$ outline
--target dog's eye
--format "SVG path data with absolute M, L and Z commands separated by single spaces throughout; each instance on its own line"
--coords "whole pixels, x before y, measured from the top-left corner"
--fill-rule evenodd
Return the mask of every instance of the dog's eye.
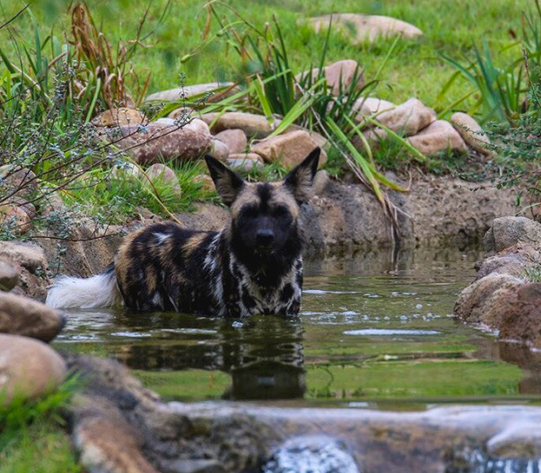
M 283 217 L 287 215 L 289 215 L 289 210 L 284 206 L 277 206 L 273 211 L 274 216 L 279 217 Z

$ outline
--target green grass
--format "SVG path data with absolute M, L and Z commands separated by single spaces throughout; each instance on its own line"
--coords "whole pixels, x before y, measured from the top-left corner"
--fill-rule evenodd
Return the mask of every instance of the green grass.
M 61 426 L 49 420 L 42 420 L 33 424 L 23 431 L 19 440 L 4 450 L 0 452 L 0 473 L 78 473 L 83 471 L 81 466 L 77 464 L 75 455 L 72 450 L 70 437 Z
M 531 282 L 541 282 L 541 265 L 537 265 L 532 267 L 527 268 L 524 272 L 524 275 L 527 280 Z
M 527 7 L 524 2 L 499 0 L 479 4 L 464 0 L 446 0 L 436 3 L 426 0 L 406 3 L 400 0 L 379 1 L 369 0 L 306 2 L 299 0 L 275 0 L 271 2 L 232 0 L 214 3 L 214 15 L 204 8 L 205 2 L 132 0 L 98 0 L 89 2 L 96 24 L 100 25 L 114 50 L 119 39 L 125 42 L 137 36 L 141 19 L 147 17 L 142 33 L 143 43 L 133 58 L 134 69 L 141 80 L 151 73 L 148 92 L 177 87 L 181 81 L 190 84 L 219 80 L 243 81 L 253 65 L 249 62 L 240 67 L 239 43 L 231 34 L 217 35 L 221 26 L 236 20 L 235 26 L 241 37 L 250 23 L 266 34 L 267 45 L 251 30 L 251 44 L 245 43 L 240 48 L 270 68 L 262 77 L 274 81 L 265 84 L 252 81 L 249 88 L 253 96 L 257 88 L 261 108 L 267 116 L 277 111 L 276 100 L 289 98 L 282 126 L 302 115 L 303 119 L 314 120 L 312 106 L 327 110 L 325 100 L 316 101 L 315 95 L 308 94 L 296 101 L 290 84 L 287 97 L 270 91 L 288 77 L 288 64 L 294 74 L 319 63 L 325 50 L 325 63 L 347 58 L 356 59 L 364 68 L 367 83 L 381 79 L 373 95 L 399 103 L 414 95 L 447 117 L 459 99 L 474 89 L 475 85 L 463 78 L 448 82 L 456 71 L 449 58 L 464 63 L 475 56 L 476 46 L 483 41 L 497 62 L 504 63 L 521 52 L 513 36 L 520 31 L 520 10 Z M 170 218 L 173 213 L 192 209 L 195 200 L 213 200 L 215 195 L 202 193 L 193 180 L 195 174 L 204 170 L 195 166 L 174 169 L 181 182 L 182 196 L 177 195 L 159 182 L 153 190 L 144 181 L 113 179 L 98 165 L 84 176 L 84 185 L 62 191 L 64 199 L 85 213 L 112 223 L 111 216 L 118 216 L 120 220 L 138 213 L 138 207 L 145 207 L 154 213 Z M 9 83 L 18 75 L 14 69 L 21 60 L 27 62 L 37 80 L 70 36 L 70 18 L 66 13 L 69 2 L 65 0 L 49 0 L 32 5 L 32 14 L 25 12 L 2 30 L 2 49 L 12 61 L 11 71 Z M 352 147 L 348 135 L 349 107 L 338 106 L 336 115 L 323 120 L 337 141 L 334 145 L 345 150 L 341 157 L 337 149 L 330 149 L 329 169 L 332 174 L 341 174 L 344 157 L 384 204 L 385 199 L 380 188 L 394 186 L 378 173 L 378 168 L 398 170 L 414 165 L 420 165 L 433 172 L 448 172 L 447 163 L 456 161 L 453 156 L 441 156 L 428 162 L 424 156 L 406 151 L 399 137 L 384 144 L 367 158 Z M 317 34 L 301 21 L 309 17 L 334 12 L 355 12 L 391 16 L 415 24 L 426 33 L 421 40 L 381 39 L 373 44 L 352 45 L 346 35 L 335 29 L 329 37 L 324 32 Z M 25 3 L 0 0 L 0 20 L 8 21 Z M 76 113 L 77 106 L 63 108 L 63 121 L 58 120 L 53 134 L 61 136 L 73 121 L 66 113 Z M 84 114 L 89 119 L 97 98 L 87 88 L 82 107 L 91 107 Z M 267 51 L 283 58 L 283 65 L 278 67 L 261 59 Z M 275 39 L 283 37 L 279 48 L 268 51 L 271 29 Z M 23 158 L 27 150 L 16 140 L 15 152 Z M 473 94 L 459 107 L 467 107 L 480 98 Z M 64 161 L 85 151 L 78 149 L 65 153 Z M 36 50 L 35 43 L 42 43 L 52 33 L 55 38 Z M 268 176 L 279 176 L 281 169 L 265 171 Z M 40 165 L 49 165 L 55 158 L 54 153 Z M 273 25 L 269 31 L 264 28 L 267 22 Z M 134 76 L 127 73 L 128 84 Z
M 522 377 L 522 372 L 518 367 L 507 364 L 488 361 L 454 362 L 456 361 L 414 362 L 403 361 L 397 362 L 384 362 L 380 361 L 356 365 L 347 364 L 341 366 L 307 365 L 308 398 L 402 398 L 494 396 L 511 395 L 518 394 L 518 384 Z
M 71 440 L 66 430 L 62 410 L 66 408 L 77 386 L 77 379 L 70 379 L 58 388 L 56 392 L 36 401 L 24 401 L 20 399 L 14 399 L 8 406 L 3 406 L 0 398 L 0 473 L 77 473 L 82 471 L 71 448 Z
M 140 208 L 145 208 L 156 214 L 167 216 L 167 212 L 179 212 L 193 210 L 193 204 L 197 201 L 217 201 L 216 192 L 201 190 L 201 184 L 194 182 L 194 177 L 205 172 L 203 162 L 191 162 L 176 164 L 170 162 L 166 164 L 174 170 L 180 184 L 181 194 L 177 194 L 171 184 L 159 178 L 153 179 L 151 185 L 146 177 L 142 175 L 137 177 L 131 176 L 120 169 L 113 174 L 108 170 L 98 168 L 86 174 L 81 186 L 75 186 L 62 194 L 68 204 L 82 203 L 82 209 L 86 214 L 94 216 L 100 215 L 108 222 L 116 222 L 115 215 L 121 218 L 120 223 L 125 216 L 135 215 Z
M 131 372 L 142 381 L 145 387 L 151 389 L 166 399 L 173 399 L 187 401 L 199 401 L 203 399 L 220 399 L 231 383 L 231 379 L 229 375 L 220 371 L 216 371 L 196 370 L 162 372 L 154 372 L 138 370 Z
M 495 53 L 514 42 L 508 31 L 518 32 L 520 28 L 520 11 L 531 3 L 524 0 L 492 0 L 488 2 L 472 2 L 468 0 L 420 0 L 416 2 L 359 0 L 305 2 L 301 0 L 248 1 L 232 0 L 225 3 L 237 9 L 240 14 L 259 27 L 276 15 L 280 22 L 289 51 L 292 67 L 298 69 L 317 63 L 326 35 L 313 33 L 307 26 L 297 26 L 297 21 L 312 16 L 339 12 L 387 15 L 412 23 L 425 32 L 424 39 L 400 41 L 397 50 L 390 58 L 384 73 L 385 84 L 379 87 L 377 95 L 395 102 L 401 102 L 412 96 L 416 96 L 429 105 L 444 108 L 472 89 L 465 81 L 457 81 L 441 103 L 436 102 L 441 88 L 455 70 L 444 62 L 438 52 L 460 60 L 465 56 L 473 57 L 473 44 L 485 40 Z M 189 84 L 222 79 L 232 79 L 225 48 L 225 41 L 215 41 L 183 65 L 180 59 L 191 53 L 201 44 L 206 18 L 205 10 L 199 13 L 204 1 L 173 0 L 164 22 L 156 27 L 156 34 L 147 40 L 148 47 L 135 56 L 135 65 L 140 76 L 152 73 L 149 92 L 177 86 L 179 72 L 186 73 Z M 147 0 L 98 0 L 90 2 L 106 33 L 113 38 L 134 38 L 138 23 L 149 3 Z M 333 31 L 327 57 L 329 61 L 347 58 L 357 59 L 365 69 L 368 80 L 375 75 L 392 41 L 381 40 L 372 45 L 352 46 L 343 34 Z M 68 0 L 50 0 L 33 4 L 33 12 L 47 25 L 67 23 L 64 13 Z M 157 23 L 167 0 L 151 2 L 147 31 Z M 0 0 L 2 16 L 7 19 L 23 2 Z M 14 22 L 12 28 L 29 40 L 30 23 L 24 20 Z M 55 31 L 60 37 L 65 29 L 57 27 Z M 217 24 L 212 22 L 212 31 L 217 31 Z

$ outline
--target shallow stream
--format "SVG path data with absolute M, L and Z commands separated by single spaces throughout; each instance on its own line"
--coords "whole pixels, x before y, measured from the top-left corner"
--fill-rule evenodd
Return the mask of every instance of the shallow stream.
M 294 319 L 267 316 L 228 320 L 170 313 L 150 314 L 87 310 L 68 312 L 69 323 L 55 344 L 60 349 L 114 357 L 131 367 L 145 384 L 166 398 L 187 401 L 214 399 L 253 400 L 265 404 L 417 410 L 444 403 L 538 403 L 541 399 L 541 356 L 515 346 L 498 343 L 493 335 L 457 323 L 451 315 L 458 292 L 474 278 L 474 263 L 482 256 L 477 251 L 427 250 L 414 252 L 366 254 L 353 258 L 307 262 L 301 315 Z

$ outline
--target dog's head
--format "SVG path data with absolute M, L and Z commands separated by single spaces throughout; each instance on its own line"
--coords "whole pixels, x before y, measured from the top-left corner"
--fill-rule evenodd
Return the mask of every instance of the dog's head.
M 282 181 L 269 183 L 265 182 L 249 183 L 213 157 L 207 156 L 206 161 L 217 190 L 223 201 L 231 209 L 232 221 L 231 228 L 235 238 L 239 238 L 246 249 L 259 253 L 272 253 L 281 249 L 291 237 L 297 236 L 299 209 L 300 205 L 310 198 L 312 184 L 319 162 L 320 149 L 316 148 L 296 167 L 288 173 Z

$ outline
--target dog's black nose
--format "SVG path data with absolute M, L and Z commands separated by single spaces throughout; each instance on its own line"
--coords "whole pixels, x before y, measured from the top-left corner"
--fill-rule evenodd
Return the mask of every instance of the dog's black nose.
M 256 234 L 256 239 L 258 244 L 264 245 L 268 245 L 272 243 L 274 239 L 274 232 L 270 229 L 259 229 Z

